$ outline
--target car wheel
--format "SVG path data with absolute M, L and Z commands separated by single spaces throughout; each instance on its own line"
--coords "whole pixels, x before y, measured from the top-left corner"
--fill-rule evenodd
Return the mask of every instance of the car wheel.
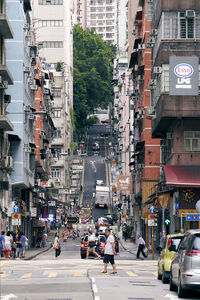
M 166 278 L 164 269 L 163 268 L 162 277 L 162 282 L 163 284 L 168 283 L 168 278 Z
M 186 298 L 187 297 L 186 293 L 186 289 L 183 288 L 181 284 L 181 279 L 179 274 L 178 288 L 178 298 Z
M 169 290 L 172 291 L 176 291 L 177 289 L 176 285 L 173 283 L 172 272 L 172 270 L 170 276 Z

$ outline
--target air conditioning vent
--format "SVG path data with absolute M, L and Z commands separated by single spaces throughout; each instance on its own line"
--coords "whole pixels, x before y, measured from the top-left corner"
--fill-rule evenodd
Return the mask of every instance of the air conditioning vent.
M 143 81 L 144 79 L 144 75 L 138 75 L 138 79 L 139 81 Z
M 37 85 L 30 85 L 30 89 L 35 91 L 39 88 L 38 87 Z
M 151 29 L 150 34 L 151 38 L 153 35 L 153 37 L 157 36 L 158 32 L 158 30 L 156 29 Z
M 155 110 L 153 106 L 149 106 L 151 107 L 147 107 L 146 114 L 147 119 L 155 119 L 156 115 L 156 114 Z
M 186 18 L 195 18 L 195 11 L 193 10 L 186 10 Z
M 31 110 L 30 106 L 24 106 L 24 111 L 27 112 L 31 112 Z
M 156 74 L 161 74 L 162 72 L 162 67 L 158 66 L 155 66 L 153 69 L 153 73 Z
M 27 153 L 31 153 L 32 151 L 31 147 L 26 147 L 28 148 L 24 148 L 24 151 Z
M 139 50 L 145 50 L 145 44 L 139 44 L 138 47 Z
M 24 66 L 24 73 L 30 73 L 30 67 Z
M 149 80 L 149 83 L 148 88 L 150 89 L 154 89 L 155 88 L 157 81 L 156 83 L 156 79 L 153 79 Z
M 29 120 L 35 120 L 35 116 L 33 114 L 29 114 L 28 117 Z

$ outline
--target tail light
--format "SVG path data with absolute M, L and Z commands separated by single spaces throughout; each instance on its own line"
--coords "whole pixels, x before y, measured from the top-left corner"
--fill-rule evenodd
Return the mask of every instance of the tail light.
M 83 244 L 81 244 L 81 248 L 82 248 L 86 245 Z
M 171 244 L 172 240 L 170 238 L 168 241 L 168 248 Z
M 200 250 L 186 250 L 186 255 L 189 256 L 200 256 Z
M 105 247 L 105 245 L 106 244 L 102 243 L 100 245 L 101 249 L 103 247 Z

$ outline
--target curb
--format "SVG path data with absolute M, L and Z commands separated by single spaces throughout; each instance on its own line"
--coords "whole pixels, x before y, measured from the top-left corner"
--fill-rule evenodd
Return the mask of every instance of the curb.
M 46 252 L 52 248 L 52 245 L 49 246 L 49 247 L 33 255 L 29 257 L 24 259 L 24 261 L 32 260 L 33 259 L 39 255 Z

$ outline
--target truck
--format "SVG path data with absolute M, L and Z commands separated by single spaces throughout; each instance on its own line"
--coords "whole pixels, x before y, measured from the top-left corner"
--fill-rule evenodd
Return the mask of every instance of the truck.
M 96 185 L 98 186 L 96 186 L 95 201 L 95 205 L 96 209 L 98 207 L 108 207 L 109 203 L 110 195 L 110 191 L 109 186 Z

